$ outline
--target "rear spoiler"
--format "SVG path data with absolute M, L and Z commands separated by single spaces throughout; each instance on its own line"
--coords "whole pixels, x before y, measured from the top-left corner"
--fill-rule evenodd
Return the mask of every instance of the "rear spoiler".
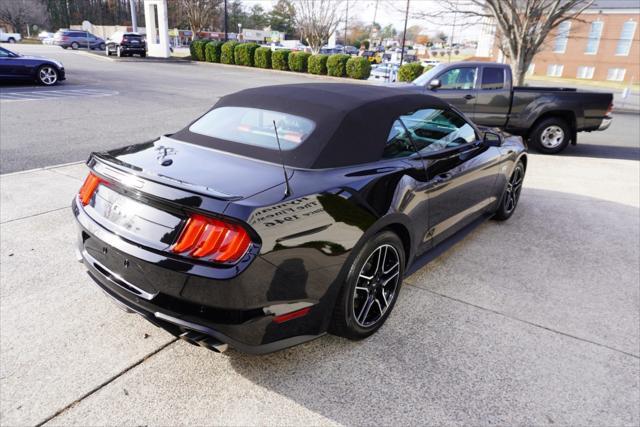
M 150 174 L 138 167 L 124 162 L 109 154 L 104 152 L 92 152 L 87 162 L 88 167 L 94 170 L 98 173 L 121 183 L 125 186 L 141 189 L 147 180 L 159 184 L 201 195 L 225 201 L 234 201 L 243 199 L 242 196 L 223 193 L 202 185 L 198 185 L 163 175 L 155 174 Z

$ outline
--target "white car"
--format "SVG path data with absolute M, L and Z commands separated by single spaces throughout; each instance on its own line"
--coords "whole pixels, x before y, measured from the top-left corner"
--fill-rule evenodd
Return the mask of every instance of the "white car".
M 381 82 L 392 83 L 397 80 L 397 75 L 399 67 L 399 64 L 384 63 L 379 65 L 372 70 L 368 79 L 368 80 Z
M 19 42 L 21 39 L 21 35 L 18 33 L 7 33 L 2 30 L 0 30 L 0 42 L 4 42 L 13 43 Z

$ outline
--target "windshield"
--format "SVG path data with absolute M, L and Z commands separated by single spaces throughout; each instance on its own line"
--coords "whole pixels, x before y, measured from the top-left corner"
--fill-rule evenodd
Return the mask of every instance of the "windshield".
M 427 71 L 413 81 L 412 84 L 419 86 L 425 86 L 430 81 L 435 78 L 445 66 L 444 64 L 440 64 Z
M 275 136 L 274 121 L 276 125 L 282 150 L 289 150 L 297 147 L 306 140 L 315 128 L 315 123 L 311 120 L 295 115 L 268 110 L 243 107 L 220 107 L 210 111 L 195 122 L 189 127 L 189 131 L 199 134 L 219 139 L 277 150 L 278 144 Z

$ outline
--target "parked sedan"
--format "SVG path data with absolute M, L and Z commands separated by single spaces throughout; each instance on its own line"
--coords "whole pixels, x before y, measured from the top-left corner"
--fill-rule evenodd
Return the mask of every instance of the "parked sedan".
M 63 64 L 56 60 L 41 57 L 29 56 L 25 56 L 0 47 L 0 82 L 23 80 L 24 81 L 35 81 L 46 86 L 51 86 L 65 79 L 65 70 Z
M 265 353 L 304 342 L 329 332 L 352 339 L 363 339 L 378 330 L 389 316 L 397 300 L 405 272 L 421 263 L 422 255 L 443 244 L 459 230 L 485 216 L 506 221 L 515 211 L 519 198 L 527 162 L 523 139 L 477 128 L 460 113 L 436 97 L 384 86 L 374 90 L 359 84 L 323 83 L 252 88 L 221 98 L 212 109 L 180 131 L 149 142 L 91 155 L 87 163 L 91 171 L 71 206 L 79 226 L 77 240 L 78 256 L 99 288 L 125 310 L 138 313 L 156 325 L 192 343 L 220 351 L 230 346 L 245 352 Z

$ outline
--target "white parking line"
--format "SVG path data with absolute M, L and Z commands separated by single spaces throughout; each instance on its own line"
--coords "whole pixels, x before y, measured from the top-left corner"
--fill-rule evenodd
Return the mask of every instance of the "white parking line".
M 119 92 L 110 90 L 96 89 L 45 89 L 34 91 L 14 91 L 12 92 L 0 91 L 0 101 L 8 102 L 21 101 L 31 101 L 63 98 L 68 97 L 100 97 L 117 95 Z

